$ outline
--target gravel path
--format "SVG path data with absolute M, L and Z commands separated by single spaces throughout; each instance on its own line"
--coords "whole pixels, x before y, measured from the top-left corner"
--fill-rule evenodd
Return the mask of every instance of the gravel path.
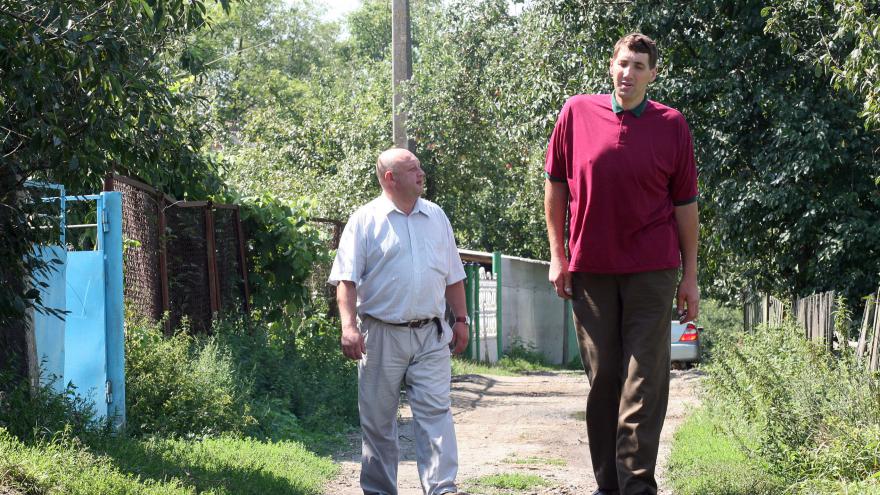
M 468 482 L 487 475 L 516 472 L 540 476 L 548 482 L 546 486 L 529 490 L 524 493 L 565 495 L 590 493 L 596 488 L 592 475 L 584 417 L 585 396 L 589 387 L 584 373 L 563 371 L 510 377 L 467 375 L 453 377 L 452 399 L 459 449 L 460 466 L 458 480 L 462 489 L 471 489 Z M 670 403 L 661 439 L 658 467 L 660 494 L 672 495 L 665 485 L 665 469 L 674 432 L 690 410 L 698 404 L 697 387 L 701 372 L 694 370 L 673 370 L 670 389 Z M 401 461 L 399 471 L 400 495 L 421 495 L 415 464 L 411 416 L 408 406 L 402 405 L 400 412 Z M 341 467 L 340 475 L 328 485 L 325 491 L 328 495 L 361 495 L 358 483 L 360 439 L 353 437 L 350 448 L 335 457 Z M 483 493 L 515 493 L 483 489 Z

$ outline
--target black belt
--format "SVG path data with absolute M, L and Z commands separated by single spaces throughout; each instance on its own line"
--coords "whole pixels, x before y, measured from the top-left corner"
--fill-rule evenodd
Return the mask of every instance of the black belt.
M 374 317 L 368 314 L 367 316 L 387 325 L 411 328 L 420 328 L 432 322 L 436 325 L 438 333 L 438 340 L 442 337 L 443 330 L 441 322 L 438 317 L 429 318 L 418 320 L 413 320 L 397 323 L 385 321 Z

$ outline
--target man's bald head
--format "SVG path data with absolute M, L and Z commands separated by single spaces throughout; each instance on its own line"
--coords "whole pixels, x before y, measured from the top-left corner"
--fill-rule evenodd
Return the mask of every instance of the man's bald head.
M 384 185 L 385 181 L 385 176 L 387 172 L 395 172 L 401 164 L 408 163 L 412 161 L 419 163 L 418 159 L 413 153 L 406 149 L 400 148 L 390 148 L 379 155 L 376 166 L 376 173 L 379 180 L 380 184 Z

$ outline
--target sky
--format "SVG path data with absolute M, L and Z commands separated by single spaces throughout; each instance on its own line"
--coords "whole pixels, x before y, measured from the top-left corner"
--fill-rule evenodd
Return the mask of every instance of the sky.
M 361 6 L 361 0 L 314 0 L 315 5 L 323 5 L 325 8 L 325 13 L 323 17 L 326 21 L 341 20 L 342 17 Z

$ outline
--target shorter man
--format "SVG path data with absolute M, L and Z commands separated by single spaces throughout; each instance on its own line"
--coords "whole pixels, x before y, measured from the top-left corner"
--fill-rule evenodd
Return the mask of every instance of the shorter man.
M 377 160 L 376 171 L 383 194 L 358 209 L 350 218 L 343 232 L 328 282 L 337 284 L 337 295 L 342 327 L 341 347 L 346 357 L 359 360 L 359 407 L 363 441 L 361 483 L 364 494 L 397 495 L 398 446 L 397 417 L 400 388 L 404 384 L 413 414 L 418 472 L 424 493 L 431 495 L 456 492 L 457 446 L 450 406 L 451 348 L 453 353 L 461 353 L 469 341 L 463 280 L 465 275 L 454 239 L 450 222 L 440 207 L 422 198 L 425 175 L 416 156 L 404 149 L 393 148 L 382 153 Z M 457 317 L 451 330 L 442 318 L 447 301 Z

